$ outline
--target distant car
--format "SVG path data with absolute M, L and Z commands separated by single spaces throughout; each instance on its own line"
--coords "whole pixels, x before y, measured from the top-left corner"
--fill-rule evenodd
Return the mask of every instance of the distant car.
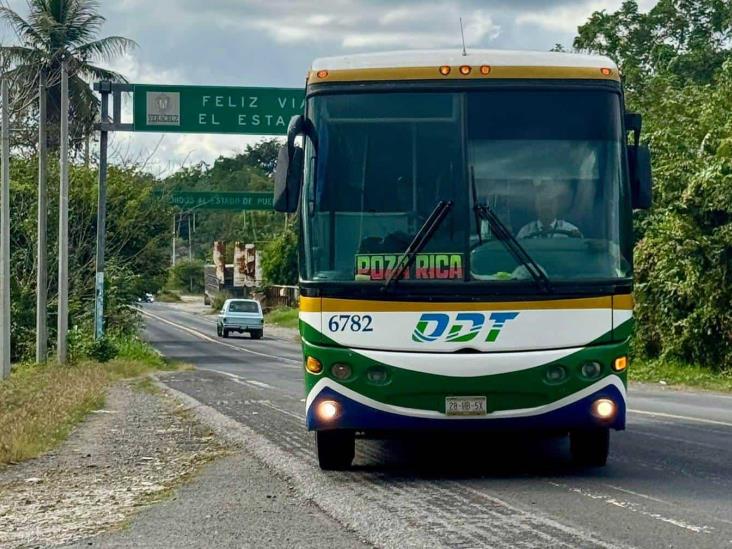
M 150 293 L 145 293 L 142 297 L 138 297 L 137 299 L 138 303 L 151 303 L 155 302 L 154 295 Z
M 224 304 L 217 318 L 217 336 L 227 338 L 231 332 L 243 333 L 245 332 L 249 333 L 252 339 L 260 339 L 263 335 L 263 316 L 260 304 L 256 300 L 246 299 L 228 299 Z

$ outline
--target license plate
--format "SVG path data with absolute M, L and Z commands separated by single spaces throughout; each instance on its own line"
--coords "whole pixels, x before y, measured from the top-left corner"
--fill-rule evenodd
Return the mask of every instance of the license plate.
M 455 416 L 474 416 L 487 415 L 486 396 L 451 396 L 445 398 L 445 405 L 446 415 Z

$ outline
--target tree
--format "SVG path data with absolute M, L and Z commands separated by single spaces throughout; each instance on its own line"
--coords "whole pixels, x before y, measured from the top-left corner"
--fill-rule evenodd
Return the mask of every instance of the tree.
M 266 192 L 273 192 L 273 181 L 271 174 L 276 163 L 279 141 L 275 139 L 267 139 L 246 147 L 245 151 L 230 157 L 219 157 L 211 166 L 204 163 L 182 169 L 165 179 L 165 189 L 172 191 L 193 190 L 249 191 Z M 217 240 L 222 240 L 231 244 L 236 241 L 256 244 L 260 247 L 280 233 L 284 225 L 284 215 L 273 211 L 219 211 L 196 209 L 196 229 L 194 235 L 194 254 L 195 258 L 211 260 L 212 243 Z M 233 261 L 233 245 L 228 245 L 227 250 L 227 261 Z M 187 238 L 187 227 L 185 223 L 181 228 L 183 239 Z
M 628 0 L 615 13 L 595 12 L 580 29 L 573 46 L 615 58 L 623 71 L 628 108 L 644 114 L 643 140 L 649 144 L 653 155 L 654 208 L 636 216 L 635 282 L 636 351 L 646 355 L 697 363 L 720 369 L 732 369 L 732 238 L 732 119 L 729 114 L 732 103 L 732 4 L 727 0 L 661 0 L 647 13 L 641 13 L 635 0 Z
M 284 285 L 293 285 L 298 283 L 297 240 L 296 232 L 290 227 L 267 244 L 262 253 L 262 276 L 267 284 Z
M 627 89 L 634 90 L 641 88 L 650 76 L 661 75 L 673 76 L 681 82 L 710 82 L 723 63 L 732 56 L 729 46 L 732 39 L 732 4 L 727 0 L 661 0 L 646 13 L 641 13 L 635 0 L 626 0 L 615 13 L 603 11 L 594 12 L 587 22 L 578 28 L 578 34 L 573 44 L 576 49 L 608 55 L 616 61 L 623 71 Z
M 131 40 L 120 36 L 98 37 L 99 32 L 106 19 L 98 13 L 99 3 L 94 0 L 28 0 L 29 14 L 25 19 L 13 10 L 5 6 L 0 6 L 0 19 L 14 29 L 19 44 L 0 47 L 0 54 L 7 69 L 5 76 L 13 78 L 19 92 L 23 90 L 37 90 L 41 71 L 45 72 L 48 82 L 48 122 L 52 128 L 60 121 L 60 78 L 62 62 L 67 61 L 69 72 L 70 113 L 70 132 L 73 144 L 78 148 L 86 137 L 92 133 L 99 106 L 99 102 L 88 84 L 90 80 L 109 80 L 121 83 L 125 79 L 119 74 L 96 65 L 95 61 L 107 61 L 124 53 L 136 44 Z M 52 148 L 58 147 L 58 134 L 51 131 L 49 141 Z M 35 108 L 35 102 L 30 102 L 25 113 L 31 117 Z
M 134 168 L 111 167 L 109 173 L 108 186 L 107 253 L 105 316 L 109 333 L 129 331 L 137 326 L 138 314 L 128 307 L 145 291 L 156 292 L 165 281 L 169 261 L 169 223 L 174 211 L 153 193 L 158 181 Z M 37 158 L 16 158 L 11 161 L 11 271 L 12 319 L 11 332 L 13 361 L 25 360 L 34 356 L 35 317 L 35 267 L 37 163 Z M 71 167 L 69 240 L 70 310 L 71 327 L 77 326 L 90 335 L 93 320 L 96 216 L 98 171 L 79 165 Z M 59 168 L 57 158 L 49 159 L 49 240 L 57 239 L 57 219 Z M 57 284 L 57 248 L 49 247 L 49 310 L 53 311 Z

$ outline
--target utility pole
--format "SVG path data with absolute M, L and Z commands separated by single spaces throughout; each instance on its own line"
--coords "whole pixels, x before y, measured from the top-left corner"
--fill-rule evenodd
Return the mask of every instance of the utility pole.
M 97 229 L 96 240 L 96 267 L 95 290 L 95 338 L 100 339 L 104 334 L 104 283 L 105 261 L 106 229 L 106 199 L 108 131 L 105 129 L 108 117 L 109 96 L 111 91 L 111 84 L 103 81 L 100 85 L 101 99 L 101 118 L 102 128 L 100 132 L 100 148 L 99 159 Z
M 172 245 L 172 266 L 175 267 L 176 265 L 176 238 L 177 234 L 176 229 L 176 215 L 178 215 L 174 213 L 173 222 Z
M 39 96 L 39 153 L 38 176 L 37 253 L 37 293 L 36 316 L 36 363 L 46 363 L 48 353 L 47 348 L 48 331 L 47 320 L 47 288 L 48 268 L 47 235 L 47 136 L 46 125 L 47 109 L 46 74 L 45 68 L 40 70 Z
M 188 254 L 189 262 L 192 261 L 193 257 L 192 252 L 192 232 L 191 227 L 192 229 L 191 218 L 192 214 L 190 212 L 187 217 L 188 231 Z
M 9 109 L 8 81 L 3 78 L 0 84 L 0 94 L 2 103 L 1 154 L 2 165 L 1 169 L 0 210 L 0 378 L 7 378 L 10 374 L 10 273 L 10 237 L 9 180 L 9 164 L 10 160 L 9 147 Z
M 69 192 L 68 179 L 68 125 L 69 121 L 68 68 L 65 57 L 62 62 L 61 75 L 61 101 L 60 124 L 60 170 L 59 211 L 58 292 L 57 341 L 57 359 L 60 364 L 65 364 L 67 360 L 68 306 L 69 290 L 68 283 L 68 242 L 69 238 L 68 225 Z

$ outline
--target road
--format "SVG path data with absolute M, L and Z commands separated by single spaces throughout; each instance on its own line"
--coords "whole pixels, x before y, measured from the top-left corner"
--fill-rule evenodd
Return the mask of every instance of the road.
M 518 437 L 497 437 L 388 441 L 358 441 L 354 470 L 346 472 L 320 472 L 314 457 L 312 436 L 304 430 L 304 395 L 299 344 L 292 334 L 265 332 L 264 340 L 254 341 L 245 336 L 223 340 L 215 337 L 214 317 L 197 314 L 179 305 L 147 304 L 146 338 L 166 356 L 196 365 L 196 371 L 175 373 L 165 383 L 240 425 L 269 467 L 291 480 L 299 490 L 340 523 L 370 543 L 381 546 L 524 547 L 732 547 L 732 396 L 631 386 L 627 431 L 612 434 L 611 456 L 605 469 L 576 469 L 570 462 L 566 439 L 530 440 Z

